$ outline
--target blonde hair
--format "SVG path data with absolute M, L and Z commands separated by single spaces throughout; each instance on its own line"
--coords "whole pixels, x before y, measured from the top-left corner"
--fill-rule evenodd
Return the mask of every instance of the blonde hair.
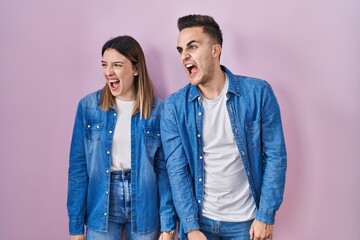
M 152 82 L 149 76 L 143 51 L 139 43 L 133 38 L 125 35 L 114 38 L 105 43 L 102 49 L 102 56 L 106 49 L 114 49 L 127 58 L 132 62 L 134 68 L 136 68 L 138 72 L 138 76 L 134 76 L 135 94 L 136 92 L 135 102 L 132 115 L 139 111 L 140 117 L 147 119 L 150 117 L 151 111 L 155 96 Z M 100 101 L 100 106 L 103 111 L 108 111 L 110 107 L 116 107 L 115 98 L 112 94 L 107 83 L 103 88 Z

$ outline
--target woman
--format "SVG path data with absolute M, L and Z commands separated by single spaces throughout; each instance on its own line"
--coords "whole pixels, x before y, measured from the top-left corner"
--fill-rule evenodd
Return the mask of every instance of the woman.
M 143 52 L 141 47 L 135 39 L 129 36 L 120 36 L 107 41 L 102 49 L 102 68 L 106 83 L 102 89 L 88 95 L 81 100 L 78 105 L 71 144 L 68 180 L 68 208 L 70 240 L 84 240 L 84 228 L 86 224 L 86 239 L 121 239 L 123 232 L 127 239 L 132 240 L 144 239 L 149 240 L 158 238 L 160 234 L 160 221 L 162 233 L 160 237 L 166 239 L 172 239 L 171 233 L 175 226 L 175 213 L 162 150 L 159 127 L 162 102 L 155 97 L 151 81 L 149 77 Z

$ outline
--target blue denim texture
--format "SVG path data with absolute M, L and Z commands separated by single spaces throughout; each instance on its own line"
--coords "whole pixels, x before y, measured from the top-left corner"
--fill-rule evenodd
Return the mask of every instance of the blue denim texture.
M 250 235 L 249 233 L 253 220 L 248 221 L 244 222 L 228 222 L 218 221 L 212 220 L 208 218 L 202 217 L 200 222 L 200 226 L 201 230 L 205 235 L 208 240 L 250 240 Z
M 121 240 L 124 239 L 119 237 L 123 235 L 123 233 L 124 229 L 119 227 L 117 223 L 109 222 L 109 226 L 108 226 L 110 233 L 111 234 L 109 234 L 102 232 L 97 232 L 87 228 L 86 240 Z M 133 233 L 127 234 L 132 231 L 130 225 L 126 225 L 125 229 L 126 229 L 125 239 L 128 240 L 157 240 L 159 235 L 159 231 L 160 230 L 156 229 L 151 232 L 142 234 L 138 233 Z
M 234 136 L 247 176 L 253 197 L 257 207 L 256 219 L 269 224 L 273 224 L 275 220 L 275 214 L 282 202 L 284 190 L 287 161 L 285 142 L 283 134 L 279 105 L 271 87 L 267 82 L 259 79 L 235 75 L 225 67 L 221 66 L 223 71 L 227 73 L 229 80 L 229 88 L 226 95 L 228 99 L 226 104 Z M 199 228 L 199 218 L 201 217 L 204 186 L 204 165 L 203 158 L 202 133 L 203 110 L 201 96 L 197 87 L 189 84 L 184 88 L 169 96 L 164 103 L 163 117 L 161 119 L 161 130 L 163 147 L 175 206 L 180 220 L 179 237 L 183 238 L 186 232 Z
M 117 111 L 111 107 L 109 111 L 101 111 L 100 106 L 101 91 L 97 91 L 83 98 L 78 105 L 74 126 L 71 144 L 68 177 L 68 197 L 67 204 L 69 220 L 69 231 L 71 235 L 84 234 L 84 224 L 96 231 L 106 232 L 108 227 L 110 179 L 110 171 L 112 152 L 112 139 L 117 117 Z M 160 133 L 160 120 L 163 104 L 160 99 L 155 99 L 150 118 L 146 120 L 137 113 L 131 118 L 131 179 L 131 228 L 131 232 L 146 233 L 152 231 L 160 226 L 163 231 L 175 228 L 175 212 L 172 202 L 172 197 L 162 149 Z
M 89 228 L 86 229 L 87 234 L 86 235 L 86 240 L 118 240 L 122 239 L 123 234 L 125 235 L 127 240 L 157 240 L 160 233 L 158 228 L 149 233 L 139 234 L 141 233 L 131 233 L 131 199 L 130 195 L 131 191 L 131 175 L 130 171 L 118 171 L 111 173 L 110 196 L 109 216 L 108 231 L 106 232 L 97 232 Z

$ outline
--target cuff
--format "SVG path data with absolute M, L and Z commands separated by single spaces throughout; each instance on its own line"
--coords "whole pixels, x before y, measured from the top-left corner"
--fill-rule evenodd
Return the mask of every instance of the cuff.
M 269 224 L 274 224 L 275 220 L 275 212 L 269 211 L 267 211 L 263 209 L 258 209 L 256 215 L 256 220 Z
M 161 228 L 161 232 L 173 230 L 176 228 L 176 219 L 175 215 L 165 215 L 167 216 L 162 215 L 160 216 Z
M 84 234 L 84 225 L 83 221 L 70 220 L 69 223 L 69 231 L 70 235 L 79 235 Z
M 199 221 L 197 217 L 188 217 L 186 218 L 181 220 L 181 222 L 183 229 L 184 233 L 187 233 L 193 230 L 200 229 Z

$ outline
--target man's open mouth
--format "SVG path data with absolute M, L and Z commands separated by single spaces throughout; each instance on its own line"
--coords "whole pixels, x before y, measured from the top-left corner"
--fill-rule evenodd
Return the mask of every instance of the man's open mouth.
M 196 74 L 198 71 L 197 67 L 193 64 L 191 63 L 187 64 L 185 66 L 191 76 L 197 75 Z

